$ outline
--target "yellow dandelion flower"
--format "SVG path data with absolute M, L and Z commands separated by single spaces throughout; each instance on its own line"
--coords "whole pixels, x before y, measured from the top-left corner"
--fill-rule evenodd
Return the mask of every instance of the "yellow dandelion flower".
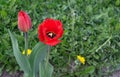
M 27 56 L 29 56 L 31 54 L 32 50 L 30 49 L 28 49 L 27 52 Z M 21 53 L 24 55 L 25 54 L 25 50 Z
M 77 59 L 83 64 L 85 64 L 85 58 L 79 55 L 78 54 Z

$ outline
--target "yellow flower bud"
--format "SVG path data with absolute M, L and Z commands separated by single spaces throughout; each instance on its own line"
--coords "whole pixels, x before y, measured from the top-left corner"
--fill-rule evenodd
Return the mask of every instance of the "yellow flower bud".
M 31 54 L 32 50 L 30 49 L 28 49 L 27 52 L 27 56 L 29 56 Z M 21 53 L 24 55 L 25 54 L 25 50 Z
M 77 59 L 83 64 L 85 64 L 85 58 L 79 55 L 78 54 Z

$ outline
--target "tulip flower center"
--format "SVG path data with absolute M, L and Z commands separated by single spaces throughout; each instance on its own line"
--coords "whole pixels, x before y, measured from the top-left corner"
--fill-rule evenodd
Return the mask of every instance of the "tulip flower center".
M 57 35 L 56 34 L 52 32 L 48 32 L 47 35 L 49 38 L 53 38 Z

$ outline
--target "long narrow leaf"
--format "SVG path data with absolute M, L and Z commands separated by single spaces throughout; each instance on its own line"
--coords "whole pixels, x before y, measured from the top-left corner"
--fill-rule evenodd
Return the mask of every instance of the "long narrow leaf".
M 53 66 L 48 62 L 47 66 L 45 61 L 44 61 L 40 63 L 39 66 L 39 74 L 40 76 L 38 77 L 52 77 L 53 70 Z
M 10 30 L 7 31 L 9 32 L 12 42 L 13 52 L 17 62 L 22 70 L 26 73 L 27 73 L 28 75 L 31 70 L 30 64 L 28 58 L 26 56 L 22 55 L 18 47 L 18 43 L 17 40 L 10 31 Z
M 43 43 L 38 42 L 40 43 L 36 44 L 36 45 L 32 50 L 32 52 L 30 56 L 30 62 L 32 69 L 33 73 L 32 71 L 33 75 L 37 75 L 37 74 L 39 71 L 39 64 L 42 60 L 43 61 L 47 54 L 47 48 L 48 46 L 43 44 Z

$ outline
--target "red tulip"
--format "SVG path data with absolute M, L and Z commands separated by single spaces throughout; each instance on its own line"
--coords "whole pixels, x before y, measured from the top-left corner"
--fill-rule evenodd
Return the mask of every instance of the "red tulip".
M 46 44 L 51 46 L 55 46 L 57 44 L 61 42 L 62 41 L 58 39 L 61 38 L 63 34 L 63 29 L 62 24 L 60 20 L 56 20 L 49 18 L 47 19 L 46 19 L 39 25 L 38 30 L 38 37 L 40 41 Z
M 18 14 L 18 27 L 20 30 L 24 32 L 28 32 L 28 30 L 30 30 L 32 26 L 31 20 L 28 14 L 25 12 L 21 10 Z

